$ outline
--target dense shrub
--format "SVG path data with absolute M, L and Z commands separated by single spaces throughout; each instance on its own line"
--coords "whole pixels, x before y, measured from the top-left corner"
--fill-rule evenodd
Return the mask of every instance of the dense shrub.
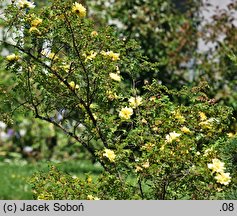
M 232 109 L 226 106 L 218 104 L 213 98 L 208 97 L 209 88 L 207 82 L 201 82 L 197 87 L 184 87 L 178 91 L 168 88 L 155 79 L 151 82 L 138 89 L 136 84 L 143 72 L 158 73 L 159 63 L 150 61 L 144 56 L 139 44 L 128 38 L 119 38 L 113 28 L 101 26 L 98 30 L 92 20 L 87 18 L 87 10 L 83 5 L 69 1 L 54 0 L 46 7 L 37 9 L 33 3 L 27 1 L 22 5 L 17 2 L 8 6 L 5 12 L 5 25 L 9 27 L 8 32 L 12 33 L 12 42 L 3 42 L 14 49 L 14 53 L 6 57 L 7 67 L 15 79 L 13 89 L 17 93 L 18 103 L 14 103 L 14 94 L 9 90 L 8 100 L 12 101 L 12 107 L 21 105 L 38 119 L 50 123 L 72 138 L 91 154 L 93 160 L 100 162 L 104 169 L 104 173 L 96 181 L 78 179 L 62 173 L 53 168 L 47 173 L 40 173 L 32 178 L 32 182 L 36 198 L 41 199 L 175 199 L 210 199 L 225 198 L 227 193 L 235 193 L 235 156 L 236 146 L 235 135 L 230 133 L 230 126 L 233 121 Z

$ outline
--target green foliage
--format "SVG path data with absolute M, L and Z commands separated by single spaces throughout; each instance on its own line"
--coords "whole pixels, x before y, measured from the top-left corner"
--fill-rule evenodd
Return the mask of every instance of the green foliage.
M 125 1 L 127 0 L 118 1 L 108 4 L 106 0 L 98 1 L 87 1 L 87 4 L 93 7 L 93 17 L 98 23 L 105 19 L 106 23 L 117 27 L 117 30 L 120 37 L 131 38 L 135 39 L 141 46 L 142 53 L 146 55 L 151 62 L 159 62 L 159 70 L 149 73 L 141 73 L 140 78 L 136 85 L 139 89 L 143 86 L 143 82 L 151 81 L 154 78 L 159 79 L 162 83 L 170 88 L 180 89 L 184 85 L 194 86 L 204 80 L 208 82 L 211 87 L 207 93 L 209 97 L 234 108 L 234 114 L 235 118 L 237 106 L 236 99 L 236 64 L 229 57 L 229 51 L 226 53 L 226 48 L 234 54 L 236 53 L 236 30 L 235 26 L 236 20 L 235 13 L 237 6 L 236 2 L 230 2 L 225 9 L 217 9 L 209 21 L 202 15 L 202 11 L 208 10 L 211 5 L 194 0 L 185 1 L 185 5 L 180 5 L 179 1 L 162 0 L 146 1 L 141 0 Z M 199 50 L 199 44 L 201 40 L 206 50 Z M 232 130 L 236 131 L 236 125 L 232 123 Z M 180 6 L 179 11 L 172 2 Z
M 52 200 L 79 199 L 88 199 L 88 195 L 92 195 L 96 194 L 96 186 L 91 177 L 88 176 L 85 180 L 79 179 L 78 177 L 69 175 L 61 172 L 57 170 L 58 169 L 54 166 L 53 165 L 48 173 L 41 173 L 40 177 L 38 176 L 33 176 L 31 179 L 32 187 L 34 195 L 34 198 L 40 200 Z
M 200 101 L 200 93 L 201 87 L 195 88 L 192 95 L 184 90 L 180 96 L 193 99 L 186 105 L 175 105 L 166 94 L 160 92 L 163 90 L 157 83 L 153 83 L 153 85 L 148 87 L 149 91 L 146 102 L 138 108 L 137 113 L 139 113 L 138 117 L 132 118 L 133 127 L 123 132 L 123 137 L 118 142 L 114 151 L 116 155 L 115 159 L 112 163 L 106 158 L 101 158 L 106 164 L 108 171 L 104 173 L 96 183 L 97 192 L 95 195 L 101 199 L 219 199 L 225 197 L 225 193 L 234 189 L 230 186 L 223 186 L 215 181 L 210 169 L 208 169 L 207 164 L 212 162 L 212 159 L 218 158 L 225 162 L 227 169 L 232 175 L 233 180 L 236 168 L 233 164 L 234 151 L 236 153 L 236 145 L 229 143 L 225 131 L 228 131 L 228 127 L 231 110 L 225 107 Z M 176 137 L 170 142 L 168 140 L 171 131 L 178 132 L 180 136 Z M 56 189 L 52 196 L 56 197 L 58 193 Z M 85 194 L 90 194 L 95 191 L 88 190 Z M 45 191 L 45 186 L 40 186 L 41 191 Z M 43 176 L 38 175 L 38 179 Z M 69 188 L 73 185 L 69 183 Z M 223 189 L 223 192 L 217 192 Z M 99 156 L 103 157 L 103 153 Z M 63 194 L 65 195 L 66 188 Z
M 160 0 L 146 1 L 140 0 L 126 1 L 126 0 L 111 2 L 109 5 L 106 0 L 101 0 L 97 1 L 87 1 L 88 5 L 93 8 L 93 17 L 96 21 L 101 23 L 103 19 L 105 23 L 106 23 L 117 27 L 118 35 L 125 38 L 126 40 L 135 39 L 141 46 L 142 53 L 147 56 L 150 62 L 159 62 L 159 74 L 157 70 L 153 72 L 145 73 L 141 73 L 139 81 L 136 85 L 140 88 L 145 80 L 151 82 L 152 78 L 158 78 L 166 85 L 173 88 L 179 88 L 184 83 L 189 83 L 192 79 L 190 81 L 190 73 L 187 68 L 194 57 L 194 55 L 197 45 L 197 37 L 198 39 L 197 28 L 200 19 L 196 15 L 201 3 L 193 0 L 186 4 L 186 11 L 179 12 L 171 0 Z
M 19 160 L 14 162 L 13 161 L 9 161 L 5 163 L 0 163 L 1 172 L 2 176 L 0 180 L 0 198 L 3 200 L 32 200 L 34 194 L 32 190 L 31 183 L 33 174 L 39 170 L 42 172 L 48 172 L 49 169 L 49 164 L 46 162 L 27 163 L 21 160 Z M 61 170 L 61 172 L 66 173 L 70 173 L 75 178 L 76 176 L 81 178 L 85 178 L 85 173 L 89 173 L 87 175 L 91 177 L 92 180 L 97 178 L 97 177 L 103 170 L 100 165 L 95 166 L 89 161 L 84 160 L 82 161 L 68 161 L 61 163 L 56 163 L 50 162 L 50 166 L 54 166 Z
M 52 0 L 48 6 L 40 9 L 34 8 L 25 9 L 16 4 L 9 5 L 5 12 L 6 20 L 9 32 L 13 33 L 13 43 L 3 42 L 14 48 L 14 54 L 6 57 L 8 71 L 12 72 L 15 82 L 14 89 L 20 105 L 32 113 L 36 118 L 49 123 L 72 138 L 92 155 L 93 161 L 98 161 L 105 170 L 98 180 L 79 179 L 63 173 L 52 167 L 49 172 L 36 174 L 32 179 L 35 198 L 40 199 L 196 199 L 211 199 L 223 197 L 227 191 L 236 191 L 233 182 L 236 177 L 236 167 L 231 164 L 228 159 L 234 155 L 228 147 L 231 142 L 230 126 L 233 121 L 231 108 L 217 103 L 213 99 L 208 97 L 209 89 L 207 83 L 203 82 L 198 86 L 192 88 L 186 87 L 177 91 L 166 87 L 156 80 L 143 86 L 142 91 L 136 84 L 144 72 L 150 73 L 157 72 L 163 62 L 156 63 L 157 58 L 150 62 L 152 54 L 149 58 L 143 56 L 144 52 L 134 40 L 119 38 L 114 30 L 110 27 L 101 27 L 95 31 L 96 26 L 91 19 L 87 18 L 85 8 L 70 1 Z M 172 23 L 183 21 L 172 18 L 169 24 L 169 17 L 159 17 L 162 26 L 168 23 L 169 38 L 173 38 L 181 32 L 172 27 Z M 163 40 L 162 42 L 172 44 L 171 48 L 177 51 L 178 41 Z M 162 2 L 163 11 L 171 11 L 170 6 Z M 156 17 L 155 7 L 151 6 L 152 10 L 144 11 Z M 14 101 L 15 95 L 10 92 L 8 101 Z M 152 26 L 144 30 L 147 37 Z M 158 54 L 167 60 L 167 54 Z M 142 6 L 140 1 L 136 13 Z M 122 1 L 122 8 L 128 5 Z M 140 36 L 144 36 L 144 32 L 139 32 Z M 161 34 L 161 38 L 167 34 Z M 158 52 L 162 50 L 161 45 Z

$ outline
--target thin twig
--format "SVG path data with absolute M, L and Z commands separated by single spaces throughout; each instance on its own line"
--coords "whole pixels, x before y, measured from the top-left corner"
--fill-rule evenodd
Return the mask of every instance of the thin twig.
M 97 125 L 97 122 L 92 113 L 90 107 L 89 109 L 90 103 L 89 105 L 90 99 L 90 83 L 88 73 L 82 60 L 81 57 L 80 53 L 77 46 L 75 37 L 74 32 L 72 28 L 71 24 L 68 19 L 66 15 L 66 13 L 64 13 L 65 21 L 66 19 L 69 28 L 70 34 L 71 32 L 72 38 L 73 46 L 75 50 L 80 63 L 82 67 L 86 77 L 87 87 L 87 103 L 84 103 L 82 104 L 86 110 L 97 132 L 105 147 L 108 148 L 108 145 L 106 140 L 100 129 Z

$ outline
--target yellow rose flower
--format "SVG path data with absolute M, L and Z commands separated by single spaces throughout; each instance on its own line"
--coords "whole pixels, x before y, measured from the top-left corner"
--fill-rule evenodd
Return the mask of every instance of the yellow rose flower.
M 146 119 L 143 118 L 141 121 L 142 123 L 147 124 L 148 123 Z
M 172 132 L 171 132 L 167 135 L 166 136 L 166 142 L 170 143 L 178 139 L 179 136 L 181 136 L 181 134 L 177 133 L 174 131 Z
M 83 54 L 83 55 L 85 58 L 85 62 L 88 60 L 92 60 L 96 57 L 97 53 L 97 52 L 92 51 L 91 50 L 89 55 Z
M 93 195 L 89 195 L 86 197 L 90 200 L 94 200 L 92 199 L 94 198 Z
M 230 138 L 234 137 L 236 135 L 234 133 L 230 132 L 231 133 L 227 133 L 227 136 Z
M 181 131 L 188 134 L 189 133 L 191 133 L 190 129 L 184 126 L 184 127 L 181 128 Z
M 101 200 L 97 197 L 94 197 L 93 195 L 88 195 L 87 198 L 89 200 Z
M 216 159 L 212 159 L 212 163 L 210 163 L 208 164 L 208 168 L 212 170 L 214 172 L 220 173 L 224 171 L 225 170 L 224 163 L 220 161 L 221 160 L 214 158 Z
M 87 182 L 90 184 L 92 181 L 92 177 L 90 175 L 87 179 Z
M 65 71 L 67 72 L 67 70 L 68 72 L 71 66 L 72 65 L 68 64 L 65 63 L 61 66 L 59 67 L 61 68 Z
M 47 56 L 49 59 L 54 59 L 54 60 L 58 59 L 58 58 L 54 52 L 49 53 Z
M 216 181 L 221 184 L 226 185 L 228 185 L 231 181 L 230 173 L 226 173 L 223 172 L 219 173 L 215 176 Z
M 203 128 L 207 129 L 211 129 L 212 127 L 208 121 L 203 121 L 205 122 L 200 122 L 199 125 Z
M 201 121 L 203 121 L 207 119 L 207 117 L 204 112 L 199 112 L 199 114 Z
M 92 31 L 91 34 L 92 37 L 94 37 L 98 36 L 98 32 L 96 31 Z
M 19 56 L 13 53 L 14 54 L 11 54 L 7 56 L 6 55 L 6 60 L 10 62 L 16 61 L 19 60 Z
M 110 73 L 109 75 L 111 79 L 112 79 L 119 82 L 121 81 L 121 76 L 119 74 L 115 73 Z
M 77 14 L 77 16 L 78 14 L 80 18 L 84 18 L 86 15 L 86 9 L 82 4 L 75 2 L 72 7 L 72 12 Z
M 103 49 L 100 53 L 101 55 L 106 56 L 107 55 L 107 51 L 106 53 Z
M 214 119 L 216 118 L 211 118 L 205 121 L 200 122 L 199 125 L 204 129 L 211 129 L 213 126 L 213 122 L 218 120 Z
M 154 148 L 152 147 L 155 147 L 155 144 L 151 143 L 147 143 L 143 146 L 142 147 L 141 149 L 144 150 L 150 151 Z
M 18 0 L 16 3 L 16 5 L 22 9 L 29 8 L 30 9 L 35 7 L 34 3 L 27 0 Z
M 132 97 L 128 100 L 129 102 L 131 107 L 134 108 L 135 108 L 142 104 L 141 100 L 142 102 L 142 97 L 138 96 L 136 97 Z
M 202 156 L 206 156 L 205 157 L 209 155 L 213 150 L 214 149 L 209 148 L 204 151 L 204 155 Z
M 111 51 L 109 51 L 108 56 L 113 60 L 111 61 L 116 61 L 120 59 L 119 56 L 121 55 L 119 53 L 115 53 Z
M 78 89 L 79 89 L 79 85 L 75 84 L 74 80 L 73 82 L 72 80 L 69 84 L 73 90 Z
M 160 147 L 160 151 L 163 151 L 164 150 L 166 145 L 164 144 Z
M 35 19 L 31 21 L 31 25 L 32 27 L 36 27 L 42 23 L 42 19 L 38 18 Z
M 118 98 L 118 95 L 117 94 L 112 92 L 113 91 L 108 90 L 106 93 L 107 96 L 109 100 L 113 100 Z
M 173 114 L 174 112 L 174 117 L 179 121 L 182 123 L 186 122 L 185 121 L 185 117 L 182 115 L 181 114 L 179 111 L 174 111 Z
M 136 166 L 135 172 L 138 172 L 143 170 L 140 166 Z
M 103 156 L 108 158 L 111 162 L 114 162 L 116 156 L 113 150 L 107 149 L 105 149 L 105 153 L 103 153 Z
M 131 108 L 125 107 L 124 109 L 123 107 L 119 113 L 119 117 L 123 119 L 130 119 L 130 118 L 133 113 L 133 109 Z
M 119 56 L 121 55 L 119 53 L 115 53 L 112 51 L 108 51 L 106 52 L 104 51 L 99 52 L 104 56 L 106 56 L 112 59 L 112 61 L 116 61 L 120 59 Z
M 37 198 L 37 200 L 53 200 L 54 198 L 52 194 L 45 192 L 41 193 Z

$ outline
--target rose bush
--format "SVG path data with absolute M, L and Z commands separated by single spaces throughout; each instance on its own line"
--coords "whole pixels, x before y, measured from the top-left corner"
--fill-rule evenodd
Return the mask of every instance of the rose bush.
M 158 73 L 158 62 L 151 63 L 144 57 L 138 44 L 133 40 L 119 38 L 111 27 L 103 27 L 96 29 L 92 20 L 87 17 L 87 8 L 77 2 L 53 0 L 47 7 L 37 8 L 34 3 L 20 0 L 10 4 L 5 11 L 5 26 L 9 27 L 8 32 L 12 38 L 12 42 L 2 42 L 13 48 L 13 53 L 6 57 L 6 67 L 12 73 L 15 80 L 13 90 L 7 91 L 8 99 L 12 98 L 11 108 L 19 105 L 34 114 L 35 118 L 50 123 L 72 138 L 91 154 L 91 157 L 103 166 L 104 172 L 98 179 L 92 180 L 88 177 L 84 180 L 71 177 L 58 171 L 53 167 L 49 173 L 40 173 L 33 177 L 31 182 L 37 199 L 192 199 L 211 199 L 224 198 L 230 193 L 235 193 L 236 169 L 234 162 L 236 147 L 235 135 L 230 133 L 230 125 L 233 120 L 231 108 L 219 104 L 207 96 L 208 86 L 204 81 L 198 86 L 192 88 L 184 87 L 179 91 L 171 90 L 160 84 L 159 80 L 153 80 L 151 84 L 144 85 L 142 93 L 135 85 L 140 73 Z M 18 100 L 15 104 L 13 91 L 17 92 Z

